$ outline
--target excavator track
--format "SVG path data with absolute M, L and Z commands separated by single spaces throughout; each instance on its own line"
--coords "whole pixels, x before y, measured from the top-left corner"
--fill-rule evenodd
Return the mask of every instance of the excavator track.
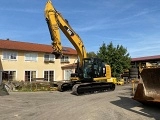
M 89 92 L 89 94 L 97 92 L 111 91 L 115 90 L 115 84 L 111 83 L 101 82 L 93 82 L 91 83 L 85 83 L 75 84 L 72 88 L 72 94 L 77 95 L 88 94 Z
M 66 91 L 71 90 L 73 85 L 72 86 L 71 82 L 60 82 L 56 85 L 58 85 L 58 91 L 62 92 Z

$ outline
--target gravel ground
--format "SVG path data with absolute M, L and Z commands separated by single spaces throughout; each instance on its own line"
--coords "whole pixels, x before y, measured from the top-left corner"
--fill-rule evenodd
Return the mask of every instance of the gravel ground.
M 10 95 L 4 96 L 0 96 L 0 119 L 3 120 L 160 120 L 160 110 L 159 108 L 151 107 L 144 106 L 131 98 L 131 85 L 127 85 L 121 86 L 117 86 L 115 91 L 110 92 L 98 93 L 87 95 L 76 96 L 69 93 L 72 93 L 70 92 L 60 92 L 56 91 L 50 92 L 11 92 Z

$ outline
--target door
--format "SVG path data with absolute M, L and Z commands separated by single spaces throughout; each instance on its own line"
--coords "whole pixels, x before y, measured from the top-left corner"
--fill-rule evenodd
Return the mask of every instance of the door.
M 68 69 L 64 70 L 64 80 L 70 80 L 70 76 L 72 72 L 73 73 L 72 69 Z

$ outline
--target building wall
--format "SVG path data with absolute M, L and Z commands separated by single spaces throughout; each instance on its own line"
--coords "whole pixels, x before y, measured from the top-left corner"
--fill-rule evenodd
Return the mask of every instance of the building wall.
M 36 71 L 36 78 L 44 78 L 44 71 L 49 70 L 53 70 L 54 72 L 54 80 L 56 81 L 63 80 L 64 78 L 63 72 L 61 68 L 61 66 L 63 66 L 69 64 L 74 63 L 74 62 L 77 57 L 76 55 L 69 56 L 69 63 L 61 63 L 61 60 L 59 59 L 54 59 L 56 60 L 52 63 L 48 63 L 44 62 L 44 54 L 46 53 L 37 53 L 38 54 L 38 58 L 37 61 L 25 61 L 25 59 L 24 55 L 27 53 L 31 53 L 33 52 L 26 51 L 16 51 L 18 56 L 17 59 L 18 60 L 3 60 L 3 51 L 5 50 L 0 50 L 0 59 L 1 57 L 0 66 L 0 71 L 16 71 L 16 80 L 20 81 L 25 79 L 25 71 Z M 34 52 L 35 53 L 37 52 Z

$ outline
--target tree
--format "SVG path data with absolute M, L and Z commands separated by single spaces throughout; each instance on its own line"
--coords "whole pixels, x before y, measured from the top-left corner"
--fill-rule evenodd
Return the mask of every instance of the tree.
M 96 53 L 92 52 L 88 52 L 87 54 L 87 58 L 88 56 L 89 58 L 92 57 L 96 57 L 97 56 Z
M 129 68 L 130 66 L 131 59 L 128 52 L 126 51 L 128 50 L 121 45 L 116 45 L 118 46 L 114 47 L 112 42 L 110 42 L 110 44 L 106 46 L 106 45 L 104 42 L 102 45 L 99 49 L 98 54 L 97 52 L 97 56 L 103 60 L 105 60 L 103 61 L 111 66 L 112 76 L 115 77 L 120 77 L 120 73 L 121 75 L 124 71 L 125 70 Z

